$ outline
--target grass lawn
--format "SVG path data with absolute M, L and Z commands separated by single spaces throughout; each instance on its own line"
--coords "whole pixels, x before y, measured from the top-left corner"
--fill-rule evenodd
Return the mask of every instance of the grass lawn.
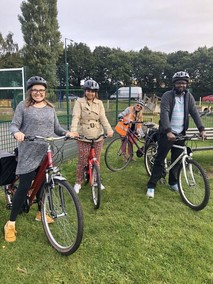
M 143 165 L 143 158 L 138 158 L 130 164 L 128 168 L 121 172 L 113 173 L 106 168 L 102 157 L 101 175 L 106 189 L 102 193 L 101 208 L 95 211 L 92 206 L 90 188 L 85 185 L 80 192 L 79 197 L 84 211 L 84 236 L 80 248 L 72 255 L 68 257 L 62 256 L 52 249 L 47 241 L 42 228 L 42 224 L 34 221 L 36 210 L 36 205 L 33 206 L 28 214 L 21 214 L 16 221 L 17 235 L 17 241 L 11 244 L 4 242 L 3 227 L 9 216 L 9 212 L 5 207 L 5 200 L 2 192 L 0 192 L 0 224 L 1 228 L 0 247 L 1 262 L 0 269 L 0 278 L 2 283 L 37 283 L 54 284 L 58 283 L 87 284 L 102 284 L 151 283 L 161 284 L 169 283 L 173 284 L 190 283 L 196 284 L 207 283 L 213 283 L 213 207 L 212 196 L 208 205 L 204 210 L 197 212 L 192 210 L 181 202 L 179 195 L 168 190 L 168 185 L 158 184 L 154 200 L 148 200 L 145 195 L 148 178 Z M 212 163 L 212 151 L 197 152 L 193 155 L 205 168 L 210 177 L 209 182 L 213 186 Z M 75 179 L 75 171 L 76 159 L 63 164 L 63 173 L 73 185 Z

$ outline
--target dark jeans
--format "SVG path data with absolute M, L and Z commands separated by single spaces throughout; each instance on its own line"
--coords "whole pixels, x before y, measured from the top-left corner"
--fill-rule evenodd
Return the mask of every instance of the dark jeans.
M 28 173 L 19 175 L 19 184 L 17 189 L 13 197 L 11 214 L 10 215 L 10 221 L 16 221 L 16 219 L 18 215 L 21 210 L 26 198 L 28 190 L 30 189 L 32 182 L 36 174 L 36 171 L 35 171 Z M 40 189 L 36 195 L 37 199 L 37 201 L 40 194 Z M 40 205 L 38 205 L 38 210 L 40 210 Z
M 173 144 L 180 145 L 184 145 L 184 141 L 180 141 L 172 142 L 168 141 L 167 136 L 166 134 L 161 134 L 158 141 L 158 149 L 156 158 L 153 167 L 151 176 L 147 184 L 148 189 L 149 188 L 155 188 L 159 179 L 162 177 L 162 174 L 164 170 L 164 165 L 165 159 L 167 155 L 171 148 L 171 163 L 180 155 L 182 151 L 181 149 L 173 148 L 172 147 Z M 180 164 L 181 163 L 178 163 L 170 170 L 169 175 L 169 185 L 173 185 L 177 183 L 177 171 Z

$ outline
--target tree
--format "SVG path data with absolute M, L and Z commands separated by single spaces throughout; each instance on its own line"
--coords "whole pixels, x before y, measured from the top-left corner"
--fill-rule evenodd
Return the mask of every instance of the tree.
M 25 42 L 23 49 L 25 64 L 28 67 L 27 72 L 27 76 L 29 77 L 33 75 L 39 75 L 48 80 L 49 86 L 53 87 L 57 84 L 56 71 L 56 64 L 58 59 L 60 55 L 63 51 L 63 44 L 61 41 L 61 36 L 59 31 L 59 27 L 57 19 L 57 0 L 29 0 L 27 1 L 23 1 L 21 5 L 22 17 L 20 14 L 18 18 L 22 26 L 23 37 Z
M 146 47 L 142 48 L 139 52 L 137 57 L 136 55 L 133 63 L 133 68 L 135 77 L 139 85 L 143 88 L 145 93 L 151 93 L 155 92 L 160 89 L 164 79 L 164 72 L 167 62 L 167 57 L 165 53 L 158 52 L 154 52 L 150 50 Z
M 3 37 L 1 33 L 0 34 L 0 68 L 19 68 L 23 66 L 23 60 L 21 52 L 19 49 L 18 44 L 14 43 L 13 38 L 13 33 L 9 32 L 5 39 Z

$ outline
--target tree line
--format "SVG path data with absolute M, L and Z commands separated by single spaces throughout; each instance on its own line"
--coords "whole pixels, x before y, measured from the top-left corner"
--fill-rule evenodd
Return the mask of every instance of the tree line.
M 172 87 L 171 79 L 174 73 L 181 70 L 187 71 L 190 75 L 191 79 L 190 85 L 195 99 L 213 92 L 213 48 L 199 47 L 195 52 L 179 51 L 170 53 L 166 53 L 154 51 L 145 46 L 138 51 L 124 51 L 119 48 L 111 48 L 103 46 L 97 46 L 93 51 L 84 43 L 79 43 L 70 41 L 65 45 L 62 41 L 57 18 L 57 0 L 46 0 L 38 1 L 36 5 L 34 0 L 22 1 L 21 8 L 22 14 L 17 16 L 21 24 L 24 42 L 24 46 L 20 49 L 13 39 L 13 33 L 9 32 L 5 39 L 0 32 L 0 68 L 15 68 L 26 66 L 26 72 L 27 78 L 33 75 L 37 74 L 47 79 L 51 88 L 66 88 L 66 72 L 65 63 L 68 62 L 68 78 L 69 88 L 79 88 L 82 79 L 93 78 L 100 84 L 101 91 L 110 94 L 116 90 L 119 86 L 125 86 L 134 85 L 141 86 L 146 94 L 155 94 L 159 96 L 168 89 Z

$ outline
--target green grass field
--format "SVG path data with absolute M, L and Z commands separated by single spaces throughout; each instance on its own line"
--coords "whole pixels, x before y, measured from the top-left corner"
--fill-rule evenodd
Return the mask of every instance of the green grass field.
M 84 236 L 80 248 L 72 255 L 68 257 L 62 256 L 52 249 L 47 240 L 42 228 L 42 224 L 34 221 L 36 210 L 36 205 L 33 206 L 28 214 L 21 214 L 16 221 L 17 235 L 17 242 L 8 244 L 4 240 L 3 227 L 9 216 L 9 212 L 5 207 L 5 200 L 1 191 L 0 198 L 0 224 L 1 228 L 0 245 L 1 264 L 0 269 L 0 278 L 2 283 L 26 284 L 31 283 L 60 284 L 101 284 L 152 283 L 156 284 L 175 283 L 179 284 L 191 283 L 189 284 L 213 283 L 213 207 L 212 196 L 208 205 L 204 210 L 197 212 L 192 210 L 181 202 L 179 194 L 169 191 L 168 185 L 158 184 L 154 200 L 148 200 L 145 195 L 148 178 L 143 165 L 143 158 L 138 158 L 130 164 L 128 168 L 121 172 L 113 173 L 106 168 L 102 157 L 101 175 L 106 189 L 102 193 L 101 209 L 95 211 L 92 204 L 90 188 L 86 185 L 81 190 L 79 196 L 84 211 Z M 212 164 L 212 151 L 197 152 L 193 155 L 204 167 L 209 175 L 211 187 L 213 185 Z M 73 185 L 75 179 L 75 171 L 76 159 L 63 164 L 63 173 Z

